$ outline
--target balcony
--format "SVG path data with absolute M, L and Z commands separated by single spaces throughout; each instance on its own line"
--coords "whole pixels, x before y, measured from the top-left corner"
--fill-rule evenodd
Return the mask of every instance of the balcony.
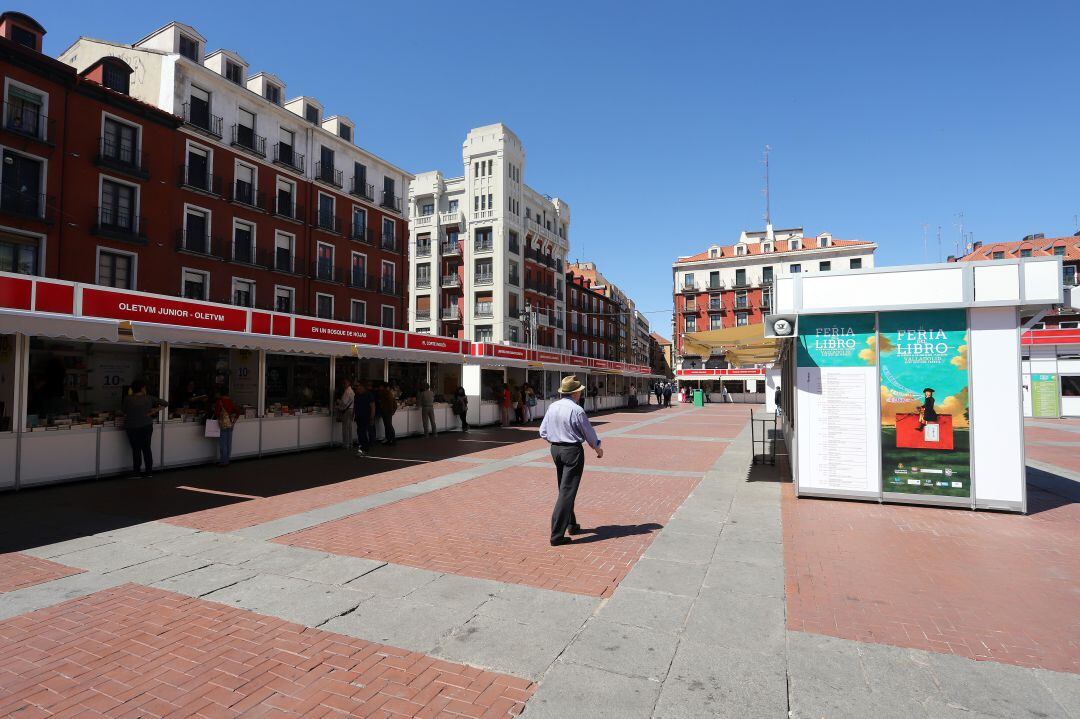
M 0 211 L 10 215 L 36 220 L 49 224 L 53 223 L 52 209 L 55 204 L 55 199 L 44 194 L 25 192 L 17 188 L 4 185 L 0 189 Z
M 710 302 L 708 305 L 708 310 L 710 313 L 723 312 L 724 308 L 721 302 Z
M 460 309 L 456 304 L 451 306 L 443 307 L 440 310 L 440 319 L 446 321 L 460 321 L 461 319 Z
M 332 165 L 320 161 L 315 163 L 315 172 L 314 179 L 319 182 L 330 185 L 337 188 L 343 188 L 343 173 Z
M 296 221 L 303 222 L 303 208 L 292 201 L 291 196 L 278 195 L 275 199 L 274 209 L 273 211 L 276 216 Z
M 384 190 L 382 193 L 382 199 L 380 203 L 381 207 L 394 211 L 400 214 L 401 212 L 401 198 L 388 191 Z
M 444 212 L 439 215 L 441 225 L 454 225 L 462 223 L 462 214 L 460 210 L 452 210 L 454 211 Z
M 489 209 L 490 210 L 481 210 L 472 212 L 473 221 L 481 221 L 493 219 L 494 215 L 494 211 Z
M 214 115 L 209 112 L 209 108 L 202 104 L 194 105 L 190 102 L 182 104 L 183 122 L 217 139 L 221 139 L 223 121 L 221 116 Z
M 696 283 L 692 281 L 684 281 L 681 286 L 681 290 L 684 292 L 695 292 L 699 289 Z
M 319 210 L 314 226 L 325 231 L 337 234 L 341 234 L 341 219 L 328 210 Z
M 716 281 L 710 281 L 706 288 L 707 291 L 714 292 L 721 291 L 725 288 L 722 282 Z
M 272 260 L 268 265 L 274 270 L 280 272 L 295 274 L 295 263 L 293 254 L 291 249 L 282 247 L 275 248 Z
M 416 287 L 419 289 L 427 289 L 431 288 L 431 278 L 429 274 L 424 276 L 418 276 L 416 280 Z
M 222 192 L 222 180 L 220 176 L 210 174 L 209 170 L 205 168 L 192 167 L 191 165 L 182 165 L 180 169 L 181 173 L 180 185 L 188 189 L 220 196 Z
M 8 131 L 49 144 L 54 144 L 55 126 L 55 121 L 40 112 L 39 108 L 29 104 L 16 104 L 4 101 L 4 128 Z
M 494 315 L 492 302 L 476 302 L 474 309 L 474 316 L 478 318 L 492 318 Z
M 234 242 L 232 247 L 231 258 L 232 262 L 248 265 L 258 266 L 256 252 L 253 242 L 242 244 Z
M 442 275 L 440 283 L 440 287 L 445 288 L 460 288 L 461 284 L 461 280 L 459 275 L 455 273 L 456 274 Z
M 92 234 L 111 239 L 140 244 L 146 244 L 144 218 L 124 213 L 117 213 L 113 208 L 99 207 L 96 210 L 96 220 L 92 228 Z
M 334 266 L 332 262 L 325 260 L 317 260 L 311 264 L 311 277 L 319 281 L 339 284 L 344 283 L 344 280 L 341 268 Z
M 274 163 L 299 173 L 303 173 L 305 169 L 305 155 L 295 152 L 292 146 L 280 142 L 273 146 L 273 155 L 272 160 Z
M 359 268 L 352 268 L 346 278 L 346 283 L 350 288 L 362 290 L 372 290 L 374 287 L 374 278 L 366 274 Z
M 431 309 L 417 309 L 415 315 L 416 313 L 416 321 L 430 321 L 431 317 Z
M 474 285 L 489 285 L 493 284 L 493 273 L 478 273 L 474 275 Z
M 416 256 L 419 258 L 426 258 L 431 256 L 431 245 L 430 241 L 425 243 L 417 243 L 416 252 Z
M 413 217 L 411 220 L 414 226 L 419 227 L 431 226 L 433 224 L 434 216 L 430 214 L 428 215 L 421 215 Z
M 106 168 L 145 180 L 149 178 L 150 174 L 147 165 L 148 156 L 132 146 L 125 146 L 102 136 L 99 140 L 99 150 L 95 158 L 95 164 L 100 167 Z
M 374 199 L 374 185 L 366 183 L 365 178 L 354 176 L 351 181 L 349 192 L 353 195 L 371 201 Z
M 232 202 L 260 210 L 264 210 L 266 203 L 265 193 L 255 190 L 251 184 L 234 180 L 230 198 Z
M 699 310 L 696 304 L 685 304 L 682 310 L 683 313 L 695 313 Z
M 381 241 L 380 245 L 382 249 L 390 251 L 396 251 L 397 242 L 395 237 L 393 234 L 384 232 L 381 237 Z
M 489 239 L 482 240 L 478 239 L 474 241 L 474 252 L 479 253 L 486 253 L 493 252 L 494 246 L 493 240 Z
M 749 299 L 745 297 L 736 297 L 735 306 L 736 309 L 750 309 Z
M 220 238 L 204 233 L 195 233 L 184 230 L 177 231 L 176 247 L 177 251 L 219 259 L 227 259 L 229 255 Z
M 351 224 L 348 237 L 351 240 L 367 244 L 371 244 L 371 239 L 367 231 L 366 226 L 358 225 L 355 222 Z
M 744 289 L 749 288 L 751 284 L 746 277 L 738 277 L 738 275 L 732 284 L 732 289 Z
M 445 257 L 460 256 L 462 252 L 461 247 L 461 243 L 456 241 L 444 241 L 440 246 L 441 254 Z
M 379 292 L 386 295 L 393 296 L 397 296 L 399 293 L 399 287 L 394 277 L 390 276 L 381 276 L 379 283 Z
M 261 157 L 266 157 L 266 138 L 256 134 L 253 129 L 240 124 L 233 124 L 231 130 L 231 145 Z

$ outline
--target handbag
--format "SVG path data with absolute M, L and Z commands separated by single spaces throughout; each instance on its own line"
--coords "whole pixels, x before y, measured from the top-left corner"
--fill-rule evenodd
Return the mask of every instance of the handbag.
M 214 419 L 207 419 L 205 424 L 204 437 L 209 438 L 220 438 L 220 426 L 218 421 Z

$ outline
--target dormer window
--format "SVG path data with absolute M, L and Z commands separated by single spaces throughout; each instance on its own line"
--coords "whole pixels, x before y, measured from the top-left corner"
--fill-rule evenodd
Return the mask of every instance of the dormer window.
M 746 249 L 745 245 L 740 244 L 736 246 L 736 256 L 742 256 L 746 255 Z
M 343 139 L 348 142 L 352 142 L 352 127 L 344 124 L 340 124 L 339 127 L 339 136 Z
M 318 108 L 312 105 L 305 105 L 305 119 L 309 122 L 316 125 L 320 124 L 320 113 Z
M 773 244 L 770 242 L 765 242 L 762 246 L 762 251 L 765 253 L 771 253 L 773 250 Z
M 198 62 L 199 58 L 199 42 L 185 35 L 181 34 L 179 40 L 179 54 L 193 61 Z
M 714 258 L 718 257 L 718 249 L 716 248 L 710 248 L 709 253 L 710 258 Z
M 820 237 L 818 240 L 818 244 L 819 248 L 829 247 L 829 239 L 826 237 Z
M 12 30 L 11 39 L 16 43 L 36 50 L 38 46 L 38 38 L 37 34 L 31 31 L 17 25 L 12 25 Z
M 1056 245 L 1052 248 L 1052 254 L 1055 256 L 1064 256 L 1066 253 L 1066 249 L 1065 245 L 1060 244 Z
M 243 68 L 238 64 L 229 60 L 225 60 L 225 78 L 237 84 L 243 84 Z
M 129 94 L 130 70 L 125 66 L 123 67 L 110 63 L 103 65 L 102 72 L 102 84 L 106 87 L 125 94 Z
M 264 94 L 265 98 L 272 103 L 277 105 L 281 105 L 281 88 L 276 85 L 269 83 L 265 84 Z
M 1028 258 L 1032 256 L 1032 250 L 1029 248 L 1021 248 L 1018 255 L 1022 258 Z

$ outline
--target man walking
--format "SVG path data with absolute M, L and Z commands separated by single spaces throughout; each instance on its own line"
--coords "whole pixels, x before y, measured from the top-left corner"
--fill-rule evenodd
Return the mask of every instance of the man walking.
M 663 391 L 663 403 L 665 407 L 670 407 L 670 402 L 673 390 L 672 386 L 670 382 L 664 384 Z
M 354 416 L 357 433 L 357 456 L 363 456 L 374 442 L 375 436 L 375 423 L 377 399 L 370 389 L 367 380 L 359 380 L 356 384 L 356 390 L 354 394 Z
M 539 430 L 540 436 L 551 444 L 551 455 L 557 471 L 558 495 L 552 518 L 550 544 L 556 546 L 571 543 L 565 532 L 576 535 L 582 531 L 574 513 L 574 505 L 584 466 L 584 451 L 581 443 L 587 442 L 600 460 L 604 454 L 600 441 L 579 402 L 584 388 L 574 375 L 563 378 L 558 391 L 562 398 L 554 403 L 547 409 Z
M 424 436 L 436 437 L 437 432 L 434 411 L 434 393 L 427 382 L 421 383 L 421 390 L 418 396 L 418 402 L 420 407 Z
M 339 415 L 342 426 L 342 445 L 347 451 L 352 450 L 354 443 L 354 408 L 355 392 L 349 379 L 343 381 L 343 392 L 339 402 Z

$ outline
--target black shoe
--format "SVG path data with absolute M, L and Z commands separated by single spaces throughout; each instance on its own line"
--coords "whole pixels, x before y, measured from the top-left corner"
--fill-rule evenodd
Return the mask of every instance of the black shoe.
M 550 546 L 559 546 L 569 544 L 572 542 L 568 537 L 558 537 L 560 538 L 550 540 Z
M 569 528 L 569 535 L 578 535 L 583 533 L 580 524 L 571 524 Z

